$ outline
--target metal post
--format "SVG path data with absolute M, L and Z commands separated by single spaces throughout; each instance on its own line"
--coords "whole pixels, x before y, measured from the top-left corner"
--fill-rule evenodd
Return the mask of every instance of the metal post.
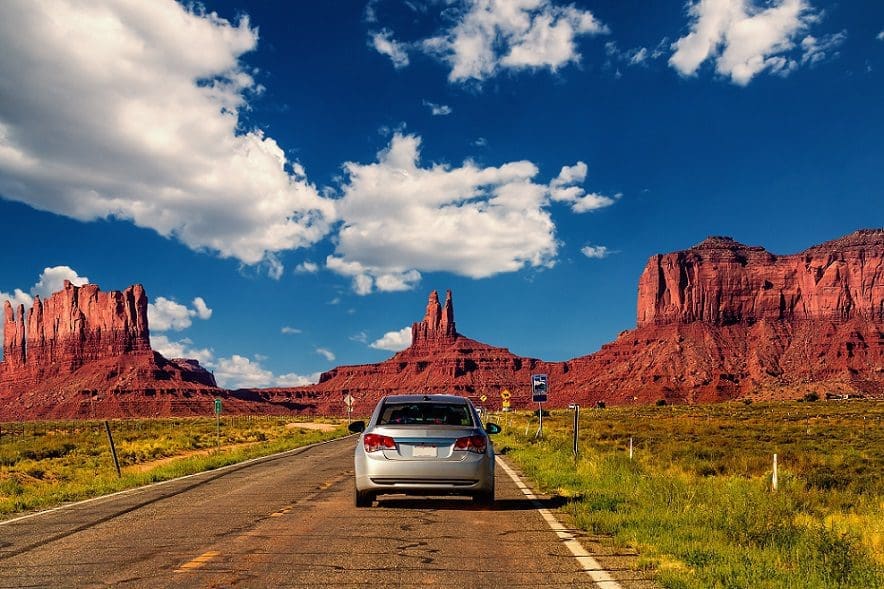
M 539 427 L 535 436 L 535 439 L 540 439 L 543 435 L 543 416 L 542 403 L 538 403 L 538 407 Z
M 628 448 L 629 455 L 629 459 L 632 460 L 633 458 L 633 439 L 631 436 L 629 439 L 629 450 Z
M 574 403 L 573 408 L 574 406 L 573 427 L 573 451 L 575 462 L 578 458 L 579 454 L 579 418 L 580 408 L 579 404 Z
M 104 422 L 106 433 L 109 443 L 116 471 L 119 479 L 121 477 L 121 471 L 110 427 L 109 428 L 109 423 L 106 419 Z
M 778 488 L 778 470 L 777 455 L 775 452 L 773 455 L 773 467 L 771 483 L 772 489 L 775 492 Z
M 216 445 L 220 448 L 220 431 L 221 427 L 220 420 L 220 414 L 216 414 L 216 431 L 217 441 Z

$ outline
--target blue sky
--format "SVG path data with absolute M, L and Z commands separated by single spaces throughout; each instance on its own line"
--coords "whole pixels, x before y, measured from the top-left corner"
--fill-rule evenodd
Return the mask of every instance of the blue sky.
M 160 2 L 22 2 L 0 3 L 0 279 L 0 296 L 25 303 L 58 287 L 64 278 L 93 281 L 108 291 L 141 281 L 150 295 L 153 347 L 169 355 L 197 356 L 228 387 L 303 384 L 335 365 L 381 361 L 405 345 L 405 328 L 421 316 L 429 290 L 453 289 L 459 332 L 523 355 L 559 361 L 592 352 L 634 325 L 637 278 L 650 255 L 689 247 L 709 235 L 723 235 L 785 255 L 862 228 L 884 226 L 884 4 L 876 1 L 752 0 L 561 2 L 550 0 L 402 2 Z

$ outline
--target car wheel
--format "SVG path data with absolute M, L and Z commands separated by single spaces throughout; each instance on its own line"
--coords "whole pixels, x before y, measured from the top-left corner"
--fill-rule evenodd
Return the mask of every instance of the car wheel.
M 371 507 L 374 500 L 374 495 L 369 491 L 360 491 L 356 488 L 355 495 L 355 506 L 358 508 L 367 507 Z

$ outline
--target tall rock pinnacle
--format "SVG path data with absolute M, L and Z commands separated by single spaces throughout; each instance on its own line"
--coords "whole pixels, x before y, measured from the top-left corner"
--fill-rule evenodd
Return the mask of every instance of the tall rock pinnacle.
M 440 306 L 438 292 L 434 290 L 430 293 L 425 315 L 422 321 L 412 325 L 412 346 L 417 346 L 454 341 L 458 336 L 455 325 L 452 295 L 451 291 L 447 290 L 444 306 Z

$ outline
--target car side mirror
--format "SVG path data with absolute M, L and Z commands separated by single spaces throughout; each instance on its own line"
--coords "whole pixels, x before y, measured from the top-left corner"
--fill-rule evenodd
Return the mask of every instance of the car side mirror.
M 356 421 L 348 424 L 348 430 L 353 433 L 362 433 L 365 429 L 365 421 Z
M 496 434 L 501 432 L 502 428 L 497 424 L 493 423 L 489 423 L 485 425 L 485 431 L 489 434 Z

